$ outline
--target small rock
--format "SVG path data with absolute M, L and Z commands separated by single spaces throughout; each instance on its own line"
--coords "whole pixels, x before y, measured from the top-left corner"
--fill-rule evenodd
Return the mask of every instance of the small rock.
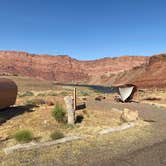
M 126 122 L 130 122 L 137 121 L 139 119 L 139 115 L 137 110 L 132 110 L 125 108 L 122 113 L 121 115 L 121 119 Z
M 96 97 L 95 98 L 96 101 L 100 101 L 106 98 L 103 96 L 98 96 Z
M 54 102 L 52 101 L 47 100 L 46 103 L 49 107 L 50 106 L 54 105 Z

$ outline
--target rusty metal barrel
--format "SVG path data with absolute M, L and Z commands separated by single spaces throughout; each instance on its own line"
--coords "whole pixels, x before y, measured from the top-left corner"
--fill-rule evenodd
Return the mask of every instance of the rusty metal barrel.
M 5 78 L 0 78 L 0 109 L 2 109 L 6 108 L 15 104 L 17 96 L 18 89 L 16 83 L 13 81 L 9 79 Z

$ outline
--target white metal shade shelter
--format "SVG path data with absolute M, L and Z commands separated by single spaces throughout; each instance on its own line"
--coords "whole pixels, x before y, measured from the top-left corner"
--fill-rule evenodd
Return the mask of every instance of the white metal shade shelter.
M 120 98 L 123 102 L 130 101 L 133 97 L 134 93 L 135 93 L 137 88 L 136 87 L 135 85 L 129 84 L 126 84 L 122 85 L 118 85 L 117 88 L 118 86 L 118 90 L 120 97 Z

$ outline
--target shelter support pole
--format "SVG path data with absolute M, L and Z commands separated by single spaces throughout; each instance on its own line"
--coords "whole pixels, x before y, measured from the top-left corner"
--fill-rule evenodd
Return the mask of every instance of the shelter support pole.
M 77 104 L 76 97 L 76 88 L 74 88 L 74 109 L 76 112 L 76 104 L 77 106 L 76 102 Z

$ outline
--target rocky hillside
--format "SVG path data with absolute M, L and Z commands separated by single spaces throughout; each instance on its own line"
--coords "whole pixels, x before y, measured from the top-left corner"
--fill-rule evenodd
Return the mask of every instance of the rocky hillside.
M 104 75 L 109 76 L 112 74 L 116 74 L 130 70 L 136 67 L 141 65 L 146 64 L 149 58 L 141 56 L 127 56 L 116 58 L 105 58 L 97 60 L 91 61 L 79 61 L 68 56 L 64 55 L 51 56 L 47 55 L 40 55 L 30 54 L 25 52 L 5 51 L 0 51 L 0 74 L 3 75 L 10 74 L 26 76 L 33 77 L 41 79 L 50 80 L 60 82 L 83 82 L 90 83 L 93 78 L 95 84 L 100 83 L 95 81 L 96 77 L 102 78 Z
M 159 54 L 161 55 L 157 55 L 150 57 L 149 62 L 143 69 L 141 74 L 140 74 L 132 80 L 133 83 L 141 87 L 166 87 L 166 54 Z
M 16 75 L 27 76 L 31 77 L 59 82 L 68 83 L 84 83 L 88 84 L 113 85 L 131 83 L 136 85 L 140 87 L 166 87 L 166 54 L 155 55 L 150 57 L 136 56 L 126 56 L 115 58 L 105 58 L 92 61 L 80 61 L 72 58 L 66 55 L 59 55 L 55 56 L 30 54 L 25 52 L 5 51 L 0 51 L 0 75 L 9 75 L 7 74 Z
M 108 78 L 109 77 L 105 78 L 105 82 L 107 82 L 107 84 L 111 84 L 115 85 L 122 84 L 134 84 L 140 87 L 144 88 L 155 87 L 161 88 L 166 87 L 166 54 L 158 54 L 160 55 L 155 55 L 150 57 L 148 63 L 145 64 L 141 66 L 133 68 L 134 69 L 124 72 L 118 73 L 118 74 Z

